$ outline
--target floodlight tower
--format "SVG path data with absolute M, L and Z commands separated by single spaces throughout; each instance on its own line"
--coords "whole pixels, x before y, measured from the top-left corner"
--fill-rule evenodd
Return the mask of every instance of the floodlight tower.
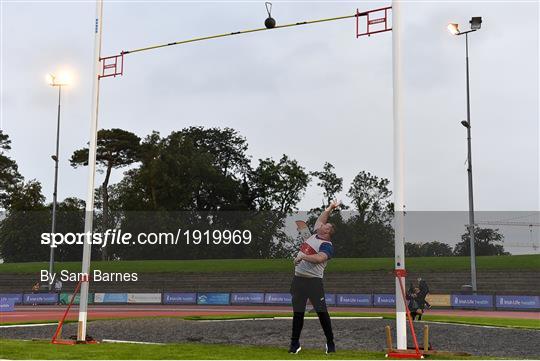
M 466 107 L 467 119 L 460 123 L 467 129 L 468 158 L 467 162 L 469 211 L 469 223 L 468 228 L 470 240 L 470 254 L 471 282 L 472 290 L 475 294 L 477 290 L 476 257 L 475 246 L 475 237 L 474 230 L 475 226 L 474 213 L 474 204 L 473 187 L 471 133 L 470 100 L 469 61 L 469 41 L 468 39 L 469 33 L 475 32 L 481 28 L 482 21 L 482 17 L 472 17 L 469 22 L 470 26 L 470 30 L 461 32 L 459 29 L 459 25 L 455 23 L 448 24 L 447 28 L 450 33 L 457 36 L 465 35 L 466 75 Z
M 51 157 L 55 163 L 54 180 L 53 194 L 52 215 L 51 234 L 55 234 L 56 230 L 57 197 L 58 183 L 58 175 L 60 132 L 61 99 L 62 87 L 69 84 L 68 77 L 66 73 L 61 74 L 59 77 L 51 73 L 46 75 L 47 82 L 50 86 L 58 88 L 57 122 L 56 137 L 56 149 L 55 154 L 51 156 Z M 50 248 L 49 271 L 50 276 L 54 273 L 54 264 L 55 248 L 51 246 Z M 52 288 L 52 283 L 48 283 L 49 292 Z

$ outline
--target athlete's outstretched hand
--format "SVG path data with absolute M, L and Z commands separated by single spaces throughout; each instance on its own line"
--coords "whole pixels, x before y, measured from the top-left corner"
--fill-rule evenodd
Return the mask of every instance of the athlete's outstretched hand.
M 337 208 L 341 205 L 341 201 L 335 200 L 333 200 L 330 204 L 327 209 L 331 211 Z

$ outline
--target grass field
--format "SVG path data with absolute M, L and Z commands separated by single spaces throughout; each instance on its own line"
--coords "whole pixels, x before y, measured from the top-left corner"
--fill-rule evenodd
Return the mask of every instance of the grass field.
M 107 343 L 88 345 L 54 345 L 41 341 L 30 341 L 4 340 L 0 339 L 0 359 L 110 359 L 119 360 L 134 359 L 138 360 L 143 359 L 243 359 L 257 360 L 286 359 L 385 359 L 383 352 L 371 352 L 351 350 L 339 351 L 334 355 L 326 355 L 323 350 L 302 350 L 298 355 L 289 355 L 284 348 L 226 345 L 197 344 L 193 343 L 179 344 L 150 345 L 130 344 L 115 344 Z M 429 359 L 473 359 L 473 357 L 437 356 Z
M 97 261 L 92 262 L 92 268 L 101 270 L 105 272 L 135 272 L 144 273 L 167 272 L 204 272 L 208 273 L 217 272 L 290 272 L 291 260 L 285 259 L 243 259 L 241 260 L 191 260 L 127 261 L 111 261 L 107 262 Z M 540 255 L 518 255 L 516 256 L 483 256 L 477 257 L 477 269 L 482 270 L 527 270 L 531 271 L 540 270 Z M 407 258 L 407 269 L 412 272 L 419 271 L 441 271 L 445 272 L 468 271 L 470 266 L 469 257 L 421 257 L 421 258 Z M 337 258 L 328 264 L 327 272 L 355 272 L 385 270 L 389 271 L 393 269 L 393 258 Z M 48 262 L 29 262 L 27 263 L 8 263 L 0 264 L 0 273 L 36 273 L 48 267 Z M 60 262 L 56 264 L 57 269 L 65 269 L 75 272 L 80 271 L 80 262 Z

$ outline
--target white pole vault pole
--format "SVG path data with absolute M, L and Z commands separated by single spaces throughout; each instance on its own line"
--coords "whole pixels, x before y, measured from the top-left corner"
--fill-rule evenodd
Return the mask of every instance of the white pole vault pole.
M 395 224 L 394 228 L 395 232 L 395 269 L 405 269 L 404 232 L 404 152 L 403 129 L 402 84 L 403 79 L 401 50 L 402 44 L 401 3 L 399 0 L 394 0 L 392 4 L 392 45 L 393 67 L 393 107 L 394 151 L 394 207 L 395 215 L 394 220 Z M 403 350 L 407 350 L 406 306 L 402 297 L 398 276 L 395 281 L 396 321 L 396 331 L 397 349 Z M 405 277 L 403 281 L 405 285 Z
M 100 81 L 99 76 L 101 69 L 100 57 L 101 53 L 102 22 L 103 0 L 96 0 L 96 7 L 94 48 L 93 89 L 92 107 L 90 133 L 88 165 L 88 182 L 86 202 L 85 221 L 85 241 L 83 247 L 82 274 L 87 276 L 86 281 L 83 281 L 81 285 L 79 317 L 77 337 L 77 341 L 86 341 L 87 312 L 88 306 L 89 281 L 91 252 L 91 234 L 93 230 L 94 198 L 95 177 L 98 122 L 99 96 L 99 91 Z

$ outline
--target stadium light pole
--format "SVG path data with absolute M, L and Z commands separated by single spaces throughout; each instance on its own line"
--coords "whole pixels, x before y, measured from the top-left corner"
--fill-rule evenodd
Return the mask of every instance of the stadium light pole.
M 57 198 L 58 174 L 59 152 L 60 121 L 61 107 L 61 95 L 62 87 L 68 85 L 68 79 L 65 75 L 59 78 L 53 74 L 49 73 L 46 77 L 49 85 L 58 88 L 57 122 L 56 135 L 56 146 L 55 155 L 50 156 L 55 163 L 54 182 L 53 194 L 52 215 L 51 233 L 54 234 L 56 231 L 56 220 Z M 54 274 L 54 255 L 55 257 L 54 247 L 50 246 L 49 275 Z M 48 282 L 48 289 L 51 290 L 52 284 Z
M 470 239 L 470 252 L 471 274 L 471 282 L 472 290 L 475 294 L 477 291 L 476 260 L 474 227 L 475 223 L 474 218 L 473 180 L 472 171 L 471 129 L 470 106 L 470 88 L 469 65 L 469 49 L 468 34 L 476 31 L 481 28 L 482 21 L 482 17 L 472 17 L 469 22 L 471 27 L 471 29 L 462 33 L 459 29 L 459 25 L 454 23 L 448 24 L 448 29 L 451 34 L 456 36 L 465 35 L 466 59 L 466 87 L 467 109 L 467 120 L 460 123 L 467 128 L 468 152 L 468 165 L 467 169 L 468 175 L 468 187 L 469 209 L 469 223 L 468 227 Z

